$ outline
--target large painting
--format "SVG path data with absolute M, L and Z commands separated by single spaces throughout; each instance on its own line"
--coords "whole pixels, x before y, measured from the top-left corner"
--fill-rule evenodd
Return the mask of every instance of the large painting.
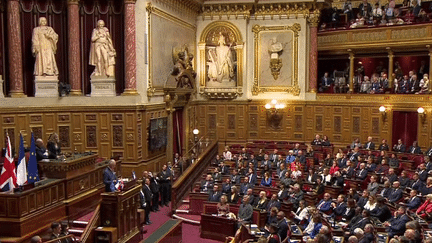
M 155 92 L 162 90 L 168 77 L 170 76 L 174 66 L 173 51 L 176 48 L 187 48 L 190 54 L 194 56 L 196 55 L 195 47 L 196 45 L 196 27 L 157 8 L 151 5 L 146 8 L 149 14 L 149 72 L 149 85 L 150 97 Z
M 252 92 L 255 95 L 262 92 L 287 92 L 298 96 L 300 92 L 298 85 L 298 34 L 301 29 L 300 25 L 297 23 L 291 26 L 262 26 L 256 25 L 253 27 L 254 37 L 255 58 L 254 63 L 254 84 Z
M 150 121 L 149 136 L 149 140 L 148 144 L 149 148 L 149 151 L 154 151 L 166 148 L 167 144 L 167 118 L 165 117 L 163 118 L 151 119 Z

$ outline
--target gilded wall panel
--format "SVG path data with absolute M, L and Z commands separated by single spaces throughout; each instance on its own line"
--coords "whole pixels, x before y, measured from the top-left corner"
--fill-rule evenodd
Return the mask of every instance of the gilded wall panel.
M 353 116 L 352 119 L 352 133 L 357 134 L 361 133 L 360 132 L 360 119 L 361 121 L 360 117 L 356 116 Z
M 320 132 L 322 132 L 323 128 L 323 116 L 319 115 L 315 116 L 315 131 Z
M 86 146 L 89 148 L 96 148 L 97 146 L 97 133 L 96 126 L 86 126 L 86 142 L 87 140 Z

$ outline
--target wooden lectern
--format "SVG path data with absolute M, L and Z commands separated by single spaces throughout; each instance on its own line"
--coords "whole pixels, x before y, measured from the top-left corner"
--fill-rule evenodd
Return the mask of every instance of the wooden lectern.
M 116 192 L 110 192 L 102 193 L 101 212 L 101 223 L 103 228 L 108 227 L 115 227 L 118 240 L 119 243 L 127 242 L 128 241 L 139 235 L 139 221 L 137 211 L 140 204 L 140 198 L 139 193 L 143 186 L 136 184 L 126 191 Z

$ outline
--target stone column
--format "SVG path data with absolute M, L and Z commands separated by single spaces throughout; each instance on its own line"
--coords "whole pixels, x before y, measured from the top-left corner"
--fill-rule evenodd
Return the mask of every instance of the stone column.
M 393 89 L 393 85 L 394 79 L 392 77 L 394 70 L 393 71 L 394 65 L 394 55 L 393 51 L 389 48 L 387 48 L 388 52 L 389 63 L 388 72 L 389 88 Z
M 125 4 L 125 49 L 125 90 L 123 95 L 138 95 L 137 91 L 136 76 L 136 43 L 135 39 L 136 35 L 135 12 L 135 4 L 136 0 L 125 0 L 124 4 Z
M 310 43 L 309 64 L 309 92 L 315 93 L 317 92 L 318 68 L 318 62 L 317 58 L 318 54 L 317 47 L 317 35 L 319 20 L 320 12 L 318 11 L 313 11 L 315 12 L 309 16 L 308 20 L 310 27 Z
M 69 40 L 68 54 L 69 58 L 69 82 L 71 86 L 71 90 L 70 94 L 79 96 L 82 95 L 81 84 L 81 69 L 80 46 L 79 13 L 79 5 L 78 7 L 79 0 L 68 0 L 68 18 Z
M 430 60 L 429 67 L 432 63 L 432 48 L 429 48 L 429 54 Z M 429 68 L 429 80 L 431 79 L 432 75 L 432 68 Z M 429 87 L 428 89 L 429 93 L 430 93 L 432 89 L 431 87 L 432 85 L 430 81 L 429 82 Z M 422 76 L 421 78 L 423 78 Z
M 19 97 L 26 97 L 23 91 L 23 75 L 22 52 L 21 25 L 20 24 L 20 11 L 19 0 L 8 0 L 7 4 L 7 8 L 8 34 L 7 32 L 8 39 L 10 74 L 9 78 L 10 82 L 10 93 L 12 98 Z
M 349 52 L 350 65 L 349 80 L 349 92 L 352 93 L 354 92 L 354 84 L 353 80 L 354 76 L 354 58 L 355 60 L 354 53 L 350 50 L 348 50 Z

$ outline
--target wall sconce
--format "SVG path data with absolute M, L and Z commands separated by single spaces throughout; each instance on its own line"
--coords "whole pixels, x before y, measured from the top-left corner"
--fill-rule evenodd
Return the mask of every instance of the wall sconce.
M 380 105 L 379 110 L 382 116 L 383 121 L 387 120 L 386 119 L 386 115 L 387 115 L 386 111 L 386 107 L 385 106 L 381 106 Z
M 280 128 L 280 125 L 283 117 L 282 112 L 282 111 L 285 107 L 285 104 L 281 104 L 276 101 L 278 100 L 273 99 L 271 102 L 266 104 L 265 107 L 267 111 L 267 117 L 268 125 L 274 129 L 276 129 Z
M 420 117 L 422 123 L 425 123 L 426 117 L 426 112 L 423 107 L 419 107 L 417 110 L 418 113 Z

